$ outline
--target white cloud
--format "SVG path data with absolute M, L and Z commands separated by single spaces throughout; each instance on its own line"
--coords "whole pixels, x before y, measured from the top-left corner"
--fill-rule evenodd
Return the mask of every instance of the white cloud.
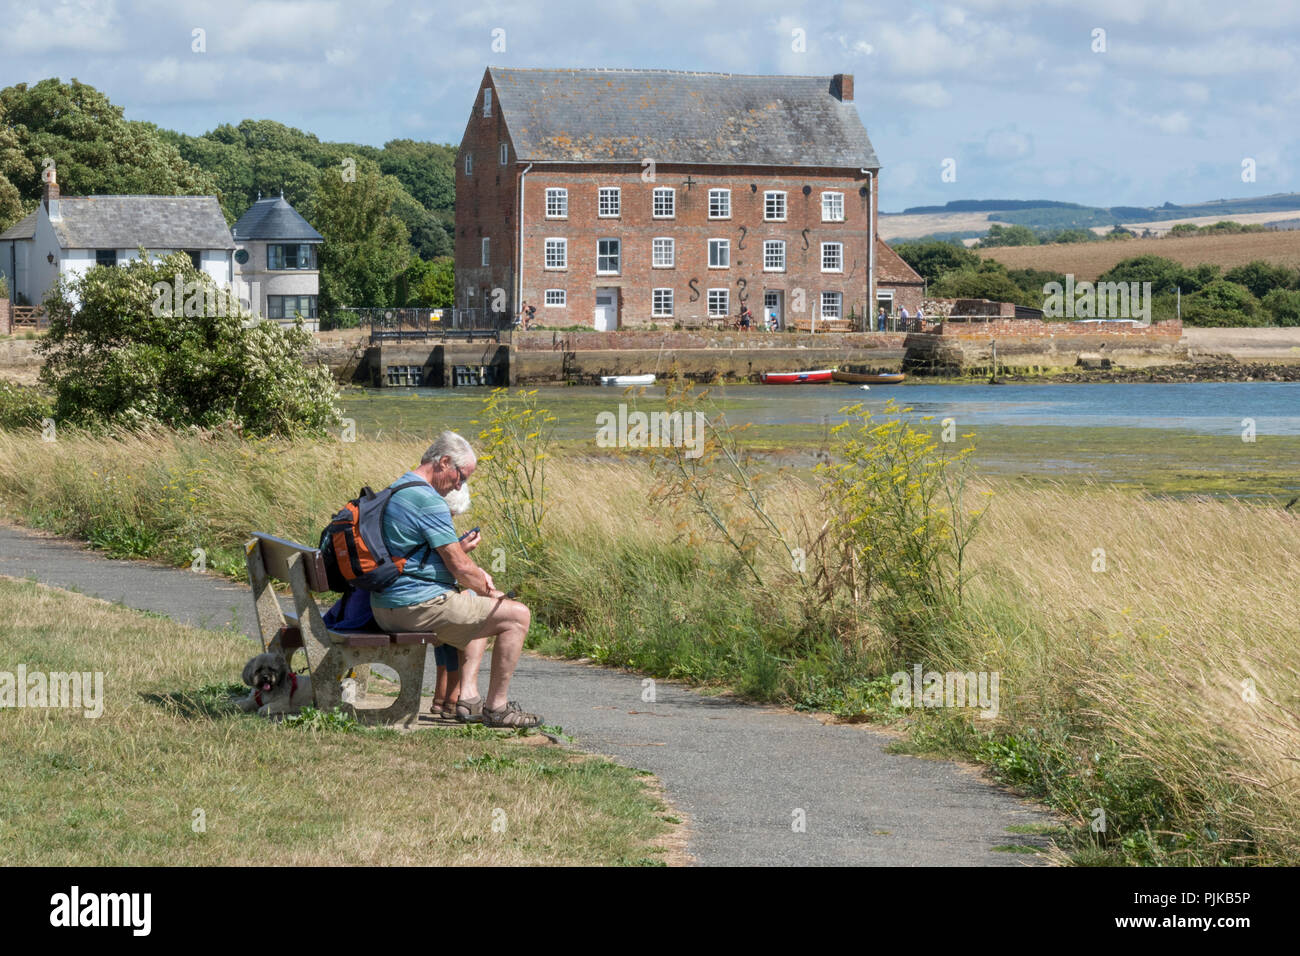
M 329 139 L 379 144 L 395 135 L 458 141 L 485 65 L 529 67 L 628 67 L 766 74 L 857 74 L 856 107 L 887 167 L 888 208 L 952 198 L 1035 195 L 1101 204 L 1158 202 L 1202 193 L 1197 162 L 1233 172 L 1227 149 L 1259 158 L 1262 181 L 1266 147 L 1279 158 L 1300 154 L 1300 132 L 1292 121 L 1300 101 L 1300 4 L 1222 6 L 1221 0 L 1093 0 L 1082 11 L 1076 0 L 941 0 L 929 6 L 854 0 L 822 6 L 777 0 L 748 0 L 739 19 L 736 0 L 677 0 L 596 8 L 563 0 L 546 6 L 531 0 L 483 0 L 467 5 L 400 4 L 394 0 L 157 0 L 76 2 L 1 0 L 7 19 L 0 33 L 0 86 L 61 75 L 96 85 L 135 118 L 194 133 L 248 117 L 274 119 Z M 1268 163 L 1269 191 L 1300 190 L 1299 171 L 1276 159 Z M 961 156 L 961 181 L 937 193 L 937 162 L 944 156 Z M 1108 53 L 1091 53 L 1091 29 L 1107 29 Z M 191 29 L 207 30 L 207 54 L 191 53 Z M 507 30 L 508 50 L 492 51 L 491 29 Z M 794 28 L 805 30 L 807 52 L 790 49 Z
M 1163 133 L 1171 135 L 1179 135 L 1189 131 L 1191 124 L 1187 115 L 1180 110 L 1165 114 L 1153 114 L 1146 117 L 1144 122 Z
M 63 51 L 103 53 L 121 50 L 126 44 L 115 0 L 62 0 L 62 2 L 14 3 L 10 9 L 8 19 L 0 29 L 0 49 L 16 55 L 45 53 Z
M 1009 128 L 991 131 L 985 138 L 984 147 L 984 154 L 990 159 L 998 161 L 1007 161 L 1019 159 L 1029 155 L 1032 151 L 1032 142 L 1028 136 L 1017 131 L 1013 126 Z
M 950 94 L 940 82 L 931 81 L 923 83 L 904 85 L 898 88 L 898 97 L 904 101 L 916 106 L 935 109 L 945 107 L 951 104 L 952 98 Z

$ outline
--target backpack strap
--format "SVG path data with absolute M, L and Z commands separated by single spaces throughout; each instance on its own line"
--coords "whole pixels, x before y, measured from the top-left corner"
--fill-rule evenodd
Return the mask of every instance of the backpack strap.
M 391 492 L 382 507 L 380 517 L 380 527 L 382 528 L 383 521 L 386 516 L 387 508 L 393 497 L 400 491 L 414 487 L 431 487 L 428 482 L 422 480 L 407 482 L 390 488 Z M 425 543 L 416 545 L 402 557 L 403 562 L 409 560 L 414 554 L 423 549 L 426 553 L 425 558 L 420 559 L 422 565 L 432 548 L 426 541 Z

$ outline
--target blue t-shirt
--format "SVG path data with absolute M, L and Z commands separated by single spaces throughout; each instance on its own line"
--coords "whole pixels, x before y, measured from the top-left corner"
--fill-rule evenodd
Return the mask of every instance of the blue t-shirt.
M 421 482 L 424 487 L 413 487 L 395 493 L 390 500 L 383 520 L 383 534 L 386 547 L 394 558 L 410 555 L 400 576 L 388 589 L 371 595 L 371 607 L 396 608 L 425 602 L 455 589 L 455 579 L 435 549 L 458 540 L 447 504 L 434 488 L 415 473 L 408 471 L 392 485 L 414 481 Z

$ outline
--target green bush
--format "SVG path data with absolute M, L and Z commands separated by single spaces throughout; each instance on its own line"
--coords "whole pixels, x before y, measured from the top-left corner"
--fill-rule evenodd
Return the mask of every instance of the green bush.
M 1152 282 L 1152 294 L 1174 293 L 1176 289 L 1181 288 L 1183 295 L 1200 290 L 1219 278 L 1219 267 L 1211 264 L 1203 264 L 1188 268 L 1173 260 L 1153 255 L 1144 255 L 1123 260 L 1097 278 L 1099 282 Z
M 960 608 L 967 576 L 966 551 L 979 524 L 984 508 L 970 509 L 964 503 L 973 446 L 951 449 L 902 417 L 911 409 L 899 408 L 891 398 L 883 410 L 888 417 L 879 422 L 861 403 L 840 410 L 849 418 L 835 428 L 834 464 L 819 466 L 832 516 L 833 552 L 843 557 L 831 579 L 851 591 L 854 603 L 874 601 L 902 656 L 925 652 L 936 621 Z
M 332 312 L 320 312 L 319 327 L 321 331 L 329 331 L 341 329 L 351 329 L 358 328 L 360 324 L 360 318 L 357 312 L 344 309 L 340 309 Z
M 1282 266 L 1277 266 L 1260 260 L 1256 260 L 1241 266 L 1236 267 L 1225 273 L 1224 278 L 1229 281 L 1237 283 L 1247 288 L 1256 298 L 1262 298 L 1275 289 L 1295 289 L 1297 274 L 1295 270 Z
M 95 269 L 60 283 L 47 302 L 50 330 L 37 349 L 44 359 L 40 380 L 55 392 L 54 418 L 79 425 L 113 424 L 130 426 L 160 423 L 175 427 L 237 427 L 255 435 L 287 435 L 302 431 L 317 431 L 338 420 L 337 386 L 325 367 L 305 365 L 302 355 L 314 340 L 301 328 L 256 321 L 242 310 L 236 298 L 217 289 L 210 277 L 194 268 L 188 256 L 180 252 L 151 263 L 142 249 L 141 258 L 117 269 Z
M 430 261 L 417 260 L 410 265 L 399 281 L 398 299 L 401 305 L 429 308 L 451 308 L 454 303 L 454 270 L 452 257 L 444 257 Z
M 35 389 L 0 380 L 0 428 L 11 429 L 30 427 L 38 427 L 43 419 L 51 416 L 53 411 L 51 401 Z
M 895 249 L 899 256 L 927 282 L 934 283 L 948 272 L 961 269 L 977 269 L 981 262 L 980 257 L 960 244 L 940 241 L 900 243 Z
M 1263 297 L 1261 304 L 1262 308 L 1270 317 L 1273 324 L 1279 326 L 1300 326 L 1300 291 L 1289 289 L 1276 288 Z
M 1042 308 L 1045 294 L 1044 289 L 1047 284 L 1054 282 L 1059 283 L 1064 287 L 1066 280 L 1066 274 L 1030 268 L 1008 270 L 1007 276 L 1025 293 L 1025 298 L 1018 301 L 1036 308 Z
M 948 273 L 930 287 L 929 295 L 942 298 L 965 298 L 986 299 L 1003 302 L 1013 302 L 1024 305 L 1041 307 L 1042 301 L 1041 289 L 1036 296 L 1031 296 L 1004 272 L 962 270 Z
M 988 233 L 979 243 L 979 247 L 986 248 L 1009 246 L 1028 246 L 1040 244 L 1038 234 L 1028 226 L 1020 225 L 1003 226 L 999 224 L 992 224 L 989 229 Z
M 1267 323 L 1267 315 L 1260 307 L 1260 303 L 1245 287 L 1221 278 L 1205 286 L 1201 291 L 1182 297 L 1182 319 L 1187 325 L 1218 327 L 1260 326 Z

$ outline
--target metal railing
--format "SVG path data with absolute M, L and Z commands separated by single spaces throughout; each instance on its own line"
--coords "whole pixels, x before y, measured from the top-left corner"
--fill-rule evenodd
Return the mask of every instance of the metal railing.
M 360 307 L 356 308 L 341 308 L 328 315 L 322 315 L 321 327 L 326 329 L 339 328 L 356 328 L 368 332 L 371 344 L 387 341 L 420 340 L 448 338 L 456 339 L 495 338 L 500 330 L 510 327 L 509 316 L 503 313 L 488 313 L 475 309 L 438 309 L 407 307 Z

